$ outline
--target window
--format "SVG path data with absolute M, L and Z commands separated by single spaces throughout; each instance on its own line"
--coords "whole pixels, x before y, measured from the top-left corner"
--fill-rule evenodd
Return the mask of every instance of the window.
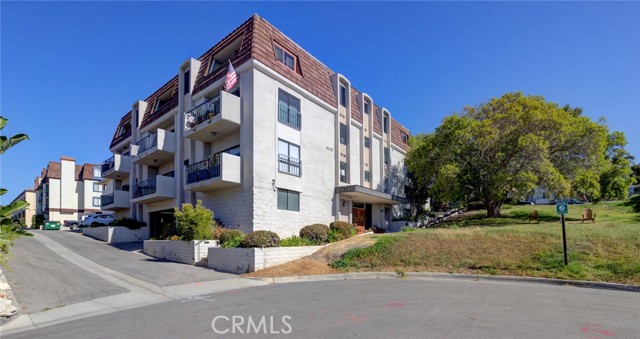
M 347 145 L 348 141 L 348 134 L 347 127 L 344 123 L 340 123 L 340 143 L 346 145 Z
M 190 71 L 188 70 L 184 72 L 183 80 L 184 80 L 183 94 L 186 94 L 190 92 Z
M 401 138 L 403 143 L 407 144 L 408 142 L 408 135 L 404 133 L 401 133 Z
M 209 65 L 208 74 L 211 74 L 218 69 L 221 65 L 221 63 L 213 57 L 212 57 Z
M 278 209 L 283 210 L 295 211 L 299 211 L 299 192 L 291 191 L 283 189 L 278 189 L 277 194 L 277 201 Z
M 101 178 L 101 168 L 95 167 L 93 167 L 93 177 L 96 178 Z
M 296 145 L 283 140 L 278 141 L 279 146 L 278 163 L 278 168 L 279 172 L 293 175 L 300 176 L 301 174 L 300 147 Z
M 157 111 L 168 103 L 170 102 L 172 95 L 171 91 L 167 91 L 157 99 L 156 98 L 156 103 L 154 108 L 154 112 Z
M 340 85 L 339 97 L 340 103 L 341 106 L 346 107 L 346 89 L 344 85 Z
M 370 114 L 370 107 L 369 103 L 365 101 L 364 104 L 364 113 L 366 114 Z
M 282 90 L 279 90 L 278 118 L 279 122 L 283 123 L 297 129 L 301 128 L 300 100 L 293 96 Z
M 347 181 L 348 173 L 348 167 L 346 162 L 340 162 L 340 181 L 345 183 L 349 182 Z
M 276 45 L 275 48 L 276 57 L 278 61 L 279 61 L 286 66 L 293 70 L 295 70 L 295 60 L 294 56 L 279 46 Z
M 383 122 L 383 129 L 384 133 L 389 133 L 389 119 L 387 115 L 384 115 Z
M 93 197 L 93 201 L 92 202 L 94 207 L 101 207 L 101 197 Z
M 365 170 L 364 175 L 364 181 L 366 182 L 370 182 L 370 171 Z
M 386 146 L 384 149 L 384 162 L 385 164 L 389 164 L 389 150 Z
M 370 138 L 365 136 L 364 139 L 364 147 L 366 148 L 370 148 Z
M 93 191 L 96 192 L 102 192 L 103 188 L 99 183 L 93 183 Z

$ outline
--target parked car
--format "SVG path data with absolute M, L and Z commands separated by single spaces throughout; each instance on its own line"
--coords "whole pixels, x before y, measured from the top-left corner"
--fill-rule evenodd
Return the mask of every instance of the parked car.
M 90 214 L 85 216 L 84 215 L 82 222 L 82 226 L 86 227 L 91 226 L 107 225 L 111 223 L 114 219 L 112 215 L 106 214 Z
M 568 199 L 567 202 L 569 204 L 585 204 L 585 202 L 575 199 Z
M 77 230 L 79 228 L 80 222 L 79 220 L 64 220 L 63 225 L 66 227 L 68 227 L 73 230 Z

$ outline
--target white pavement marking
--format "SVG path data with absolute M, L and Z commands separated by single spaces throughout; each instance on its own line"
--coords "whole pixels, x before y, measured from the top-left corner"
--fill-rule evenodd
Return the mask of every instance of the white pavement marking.
M 197 282 L 164 287 L 158 286 L 117 271 L 112 270 L 77 254 L 55 241 L 43 235 L 34 233 L 34 238 L 58 255 L 73 264 L 104 279 L 128 290 L 130 292 L 95 299 L 65 306 L 41 312 L 21 315 L 0 328 L 0 335 L 5 335 L 43 327 L 118 311 L 181 299 L 189 298 L 193 301 L 214 301 L 196 296 L 255 286 L 268 285 L 270 282 L 242 278 Z

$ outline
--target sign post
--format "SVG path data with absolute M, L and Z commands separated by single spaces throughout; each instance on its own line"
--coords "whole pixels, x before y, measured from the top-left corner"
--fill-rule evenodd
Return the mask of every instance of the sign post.
M 568 265 L 567 246 L 566 240 L 565 219 L 565 214 L 568 213 L 568 205 L 566 200 L 556 200 L 556 206 L 557 214 L 561 215 L 562 233 L 563 240 L 564 262 L 565 266 Z

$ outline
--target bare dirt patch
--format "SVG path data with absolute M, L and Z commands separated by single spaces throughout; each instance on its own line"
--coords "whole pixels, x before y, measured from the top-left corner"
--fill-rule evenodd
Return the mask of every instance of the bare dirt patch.
M 367 247 L 373 245 L 379 236 L 372 234 L 367 234 L 350 238 L 345 240 L 330 244 L 326 246 L 310 256 L 281 265 L 243 275 L 246 277 L 279 277 L 305 275 L 320 275 L 325 274 L 344 273 L 342 271 L 331 268 L 329 265 L 332 261 L 338 258 L 350 249 Z

